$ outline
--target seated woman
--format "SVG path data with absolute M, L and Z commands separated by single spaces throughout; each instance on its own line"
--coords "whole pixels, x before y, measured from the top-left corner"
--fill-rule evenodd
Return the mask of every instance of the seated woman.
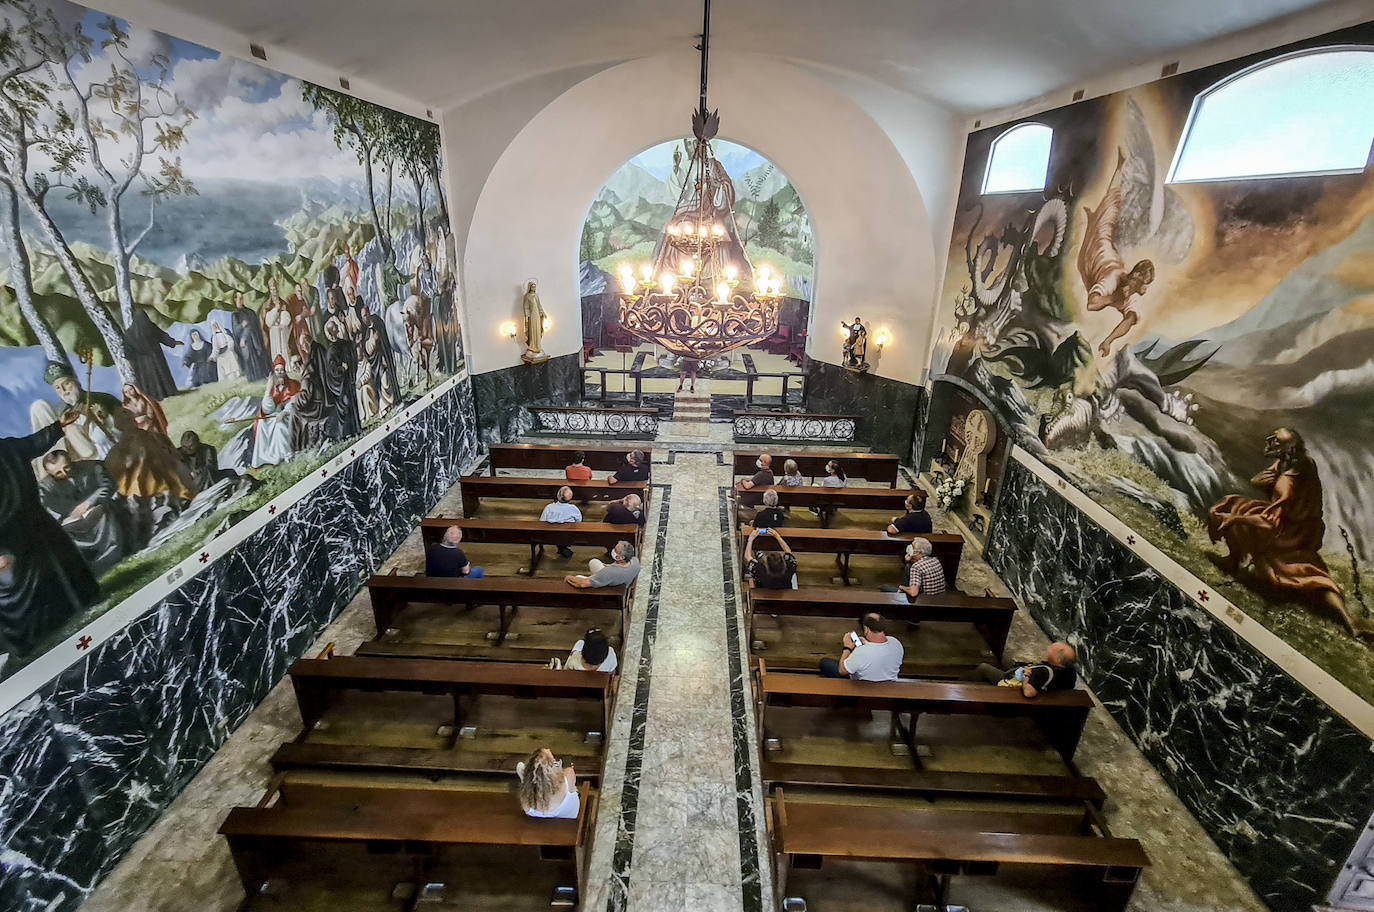
M 799 467 L 795 460 L 789 458 L 784 463 L 784 470 L 783 475 L 779 482 L 783 486 L 802 486 L 806 483 L 800 472 Z
M 829 487 L 843 488 L 847 486 L 847 477 L 841 465 L 836 460 L 830 460 L 826 465 L 827 476 L 822 482 L 822 486 Z
M 575 770 L 571 765 L 564 768 L 561 760 L 555 759 L 551 751 L 545 748 L 536 750 L 527 760 L 517 764 L 516 773 L 519 780 L 518 793 L 520 804 L 526 815 L 539 818 L 575 818 L 579 815 L 580 801 L 575 784 Z
M 592 670 L 608 673 L 614 673 L 618 666 L 618 660 L 606 637 L 599 628 L 590 628 L 582 639 L 576 642 L 566 660 L 552 659 L 549 667 L 571 670 Z

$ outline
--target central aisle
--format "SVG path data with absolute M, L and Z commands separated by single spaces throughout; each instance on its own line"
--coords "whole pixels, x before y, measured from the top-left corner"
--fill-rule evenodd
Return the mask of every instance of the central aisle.
M 624 782 L 620 795 L 606 789 L 589 882 L 605 886 L 588 908 L 635 912 L 654 910 L 762 910 L 768 885 L 760 871 L 761 822 L 755 746 L 740 635 L 741 615 L 729 522 L 729 471 L 718 452 L 682 452 L 661 439 L 655 446 L 654 490 L 645 542 L 659 543 L 641 574 L 633 621 L 626 645 L 628 664 L 623 673 L 621 700 L 607 773 L 618 769 L 623 751 Z

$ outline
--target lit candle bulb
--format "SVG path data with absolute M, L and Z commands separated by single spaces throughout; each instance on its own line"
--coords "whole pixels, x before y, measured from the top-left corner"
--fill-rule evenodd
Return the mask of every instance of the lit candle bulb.
M 623 290 L 627 294 L 633 293 L 636 285 L 635 277 L 628 270 L 621 275 L 620 279 Z
M 681 263 L 680 271 L 682 275 L 689 277 L 693 276 L 694 268 L 694 261 L 689 259 L 684 259 Z
M 665 271 L 661 277 L 661 284 L 664 293 L 671 293 L 674 287 L 675 281 L 671 273 L 672 272 Z
M 706 225 L 702 224 L 698 226 L 698 236 L 704 238 L 707 236 L 708 232 Z
M 641 267 L 641 277 L 646 283 L 652 280 L 652 265 L 646 264 Z
M 716 286 L 716 293 L 721 304 L 725 304 L 729 302 L 730 287 L 727 283 L 723 282 Z
M 723 227 L 719 224 L 714 224 L 712 227 L 712 234 L 717 237 L 723 236 L 724 232 Z
M 736 281 L 738 274 L 738 269 L 732 265 L 726 267 L 725 274 L 726 280 L 732 283 Z
M 771 274 L 771 270 L 769 266 L 765 265 L 761 265 L 758 270 L 759 281 L 761 285 L 766 285 Z

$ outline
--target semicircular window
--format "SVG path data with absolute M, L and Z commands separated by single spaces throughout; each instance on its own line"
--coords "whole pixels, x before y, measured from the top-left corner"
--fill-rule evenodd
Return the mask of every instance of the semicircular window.
M 1374 46 L 1346 46 L 1296 52 L 1249 68 L 1212 86 L 1196 98 L 1168 176 L 1172 183 L 1359 172 L 1368 166 L 1374 137 Z
M 1035 191 L 1043 191 L 1046 179 L 1054 131 L 1042 123 L 1023 123 L 1009 129 L 994 140 L 991 147 L 982 190 L 983 194 Z

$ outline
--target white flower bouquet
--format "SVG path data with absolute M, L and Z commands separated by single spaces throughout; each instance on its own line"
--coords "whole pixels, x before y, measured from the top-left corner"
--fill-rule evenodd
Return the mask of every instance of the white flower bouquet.
M 936 498 L 939 509 L 947 512 L 962 496 L 968 483 L 966 479 L 945 478 L 936 489 Z

